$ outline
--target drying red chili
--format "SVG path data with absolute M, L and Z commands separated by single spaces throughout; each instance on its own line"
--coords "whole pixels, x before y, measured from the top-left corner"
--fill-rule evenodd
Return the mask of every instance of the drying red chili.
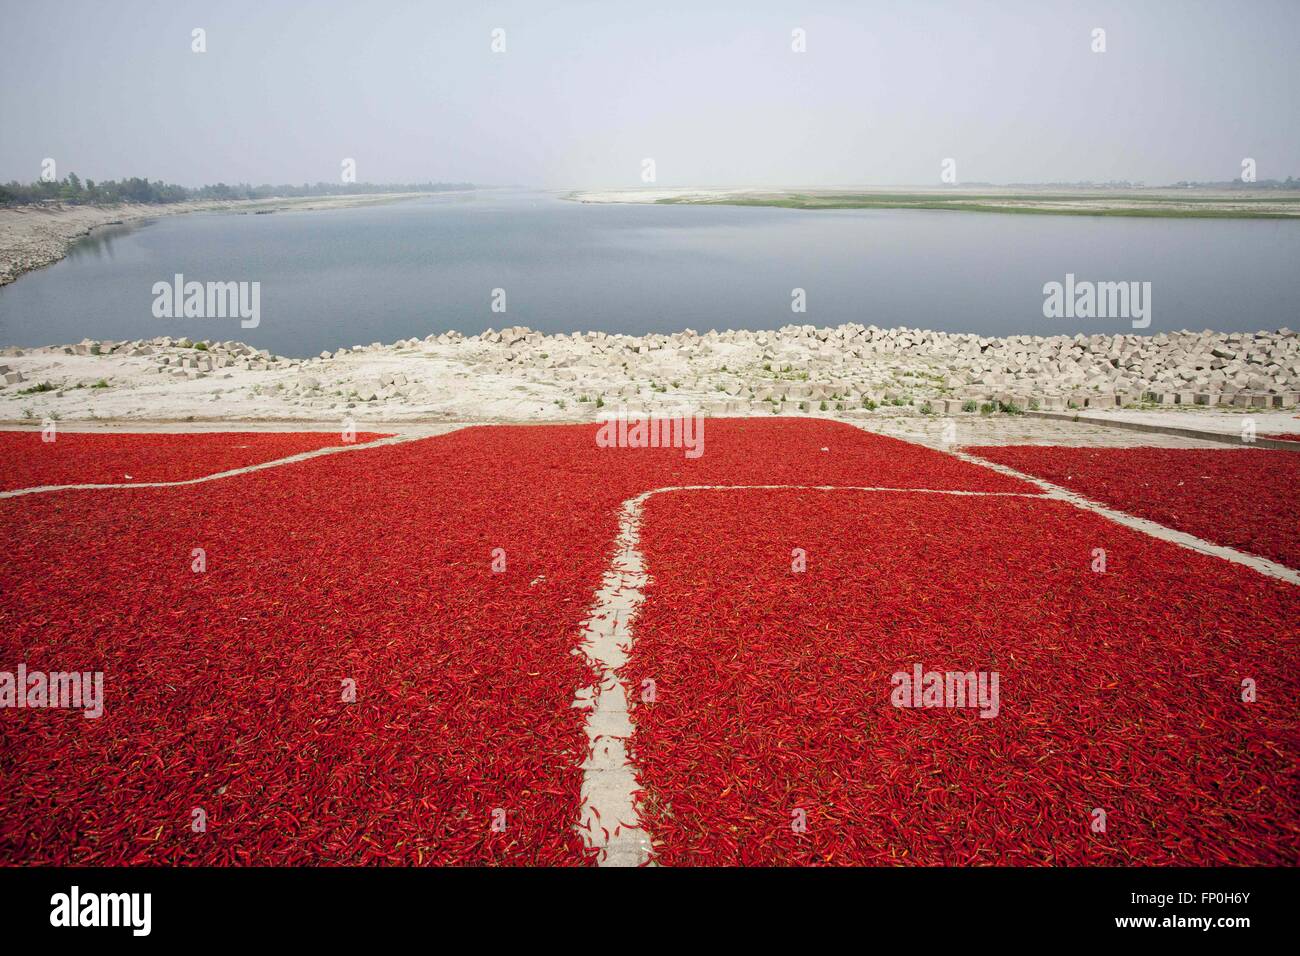
M 1300 688 L 1300 594 L 1294 586 L 1125 528 L 1062 502 L 1037 499 L 850 492 L 698 491 L 652 497 L 647 504 L 640 539 L 651 579 L 623 680 L 632 688 L 652 677 L 657 691 L 654 706 L 632 705 L 642 810 L 662 863 L 681 865 L 798 864 L 1290 864 L 1300 862 L 1300 813 L 1290 784 L 1300 749 L 1294 703 Z M 1000 710 L 991 720 L 974 709 L 902 709 L 891 705 L 892 674 L 927 669 L 1000 673 Z M 806 571 L 791 573 L 790 552 L 806 549 Z M 1108 813 L 1105 833 L 1091 832 L 1092 809 Z M 1108 550 L 1106 573 L 1091 570 L 1096 547 Z M 1259 688 L 1255 703 L 1240 699 L 1246 677 Z M 801 810 L 806 832 L 791 825 Z
M 0 863 L 148 864 L 382 864 L 581 863 L 591 859 L 575 830 L 585 738 L 572 698 L 593 679 L 572 650 L 613 551 L 620 504 L 641 491 L 672 484 L 739 483 L 855 484 L 1026 491 L 1026 485 L 927 449 L 824 420 L 708 420 L 704 456 L 687 460 L 680 449 L 598 448 L 595 426 L 473 428 L 418 442 L 364 449 L 191 486 L 50 493 L 0 501 L 0 668 L 104 671 L 105 715 L 94 721 L 64 710 L 0 712 Z M 250 461 L 209 436 L 71 441 L 62 448 L 87 452 L 51 471 L 36 433 L 22 433 L 26 446 L 8 457 L 16 485 L 117 480 L 120 469 L 154 481 L 209 473 Z M 258 461 L 333 442 L 337 436 L 249 436 Z M 206 571 L 194 572 L 194 548 L 205 549 Z M 195 808 L 206 814 L 206 831 L 192 830 Z M 343 701 L 344 681 L 355 681 L 355 702 Z M 497 548 L 505 551 L 505 570 L 492 570 Z
M 318 449 L 343 444 L 340 432 L 283 433 L 261 432 L 120 434 L 73 432 L 56 427 L 53 441 L 43 441 L 41 431 L 0 432 L 0 490 L 70 483 L 119 483 L 186 480 Z M 383 436 L 372 433 L 357 433 L 355 442 L 364 443 Z
M 969 448 L 972 453 L 1069 488 L 1121 510 L 1206 539 L 1278 561 L 1292 567 L 1300 567 L 1300 455 L 1290 451 L 1257 449 L 1093 448 L 1033 446 Z

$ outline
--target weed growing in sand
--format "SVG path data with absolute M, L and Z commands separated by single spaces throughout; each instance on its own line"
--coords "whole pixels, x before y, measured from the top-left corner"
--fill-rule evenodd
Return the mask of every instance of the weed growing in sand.
M 864 397 L 862 404 L 863 408 L 870 411 L 876 410 L 877 404 L 872 398 Z
M 109 384 L 106 380 L 101 378 L 101 379 L 92 384 L 90 387 L 94 389 L 99 389 L 108 388 Z
M 996 410 L 996 406 L 991 402 L 986 402 L 981 404 L 979 410 L 981 415 L 990 415 Z
M 20 389 L 18 394 L 32 394 L 48 392 L 55 390 L 55 386 L 48 382 L 42 382 L 24 389 Z
M 963 412 L 972 413 L 978 411 L 978 403 L 973 400 L 968 400 L 962 403 L 961 409 Z

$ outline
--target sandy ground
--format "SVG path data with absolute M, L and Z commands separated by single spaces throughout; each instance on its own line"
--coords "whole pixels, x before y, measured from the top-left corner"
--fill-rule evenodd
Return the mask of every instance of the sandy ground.
M 1173 409 L 1163 410 L 1122 410 L 1080 411 L 1077 416 L 1082 420 L 1119 420 L 1154 425 L 1184 428 L 1233 435 L 1240 434 L 1244 420 L 1254 422 L 1258 434 L 1275 433 L 1300 433 L 1300 416 L 1295 409 L 1288 411 L 1264 411 L 1256 409 L 1225 408 L 1209 410 Z
M 1254 190 L 1166 189 L 1096 190 L 962 186 L 945 188 L 845 186 L 841 187 L 693 188 L 657 187 L 571 191 L 562 198 L 585 203 L 653 203 L 670 200 L 683 204 L 786 200 L 796 196 L 810 208 L 817 208 L 819 201 L 842 202 L 847 197 L 869 208 L 872 201 L 914 202 L 921 196 L 925 202 L 986 205 L 995 208 L 1070 212 L 1149 211 L 1155 214 L 1205 212 L 1218 214 L 1300 216 L 1300 191 Z
M 275 199 L 243 201 L 201 201 L 166 204 L 121 204 L 110 206 L 43 204 L 0 208 L 0 286 L 10 283 L 23 274 L 62 259 L 72 243 L 102 226 L 123 224 L 194 212 L 223 211 L 242 213 L 263 213 L 289 209 L 300 210 L 336 208 L 413 198 L 424 194 L 412 193 Z

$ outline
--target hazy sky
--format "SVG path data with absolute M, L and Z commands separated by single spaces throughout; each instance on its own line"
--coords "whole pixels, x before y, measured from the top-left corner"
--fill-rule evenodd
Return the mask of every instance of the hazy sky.
M 86 2 L 4 0 L 0 34 L 0 180 L 38 178 L 43 157 L 56 158 L 58 170 L 96 179 L 138 175 L 185 184 L 338 180 L 342 158 L 354 157 L 362 181 L 449 180 L 549 186 L 639 186 L 642 158 L 654 158 L 659 185 L 938 184 L 941 159 L 954 157 L 959 181 L 1222 180 L 1239 176 L 1243 156 L 1257 160 L 1259 179 L 1300 174 L 1300 0 L 1065 2 L 1050 0 L 835 2 L 622 2 L 498 3 L 382 0 Z M 207 52 L 191 52 L 191 30 L 206 29 Z M 806 30 L 806 53 L 791 51 L 794 29 Z M 1106 53 L 1091 52 L 1096 27 L 1106 30 Z M 493 29 L 505 30 L 505 53 L 491 51 Z

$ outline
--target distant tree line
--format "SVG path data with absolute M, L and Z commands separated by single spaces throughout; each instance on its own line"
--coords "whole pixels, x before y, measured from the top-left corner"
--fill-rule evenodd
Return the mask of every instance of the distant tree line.
M 286 185 L 215 184 L 192 188 L 137 177 L 107 181 L 82 180 L 73 172 L 61 180 L 41 181 L 25 184 L 14 181 L 0 185 L 0 205 L 17 205 L 50 202 L 93 204 L 110 204 L 123 202 L 160 204 L 194 200 L 235 200 L 412 192 L 434 192 L 474 188 L 471 183 L 417 183 L 413 184 L 325 183 Z
M 1239 179 L 1210 182 L 1182 181 L 1172 184 L 1176 187 L 1189 188 L 1207 188 L 1226 189 L 1230 188 L 1249 189 L 1295 189 L 1300 188 L 1300 181 L 1289 175 L 1285 180 L 1265 179 L 1254 182 L 1244 182 Z

